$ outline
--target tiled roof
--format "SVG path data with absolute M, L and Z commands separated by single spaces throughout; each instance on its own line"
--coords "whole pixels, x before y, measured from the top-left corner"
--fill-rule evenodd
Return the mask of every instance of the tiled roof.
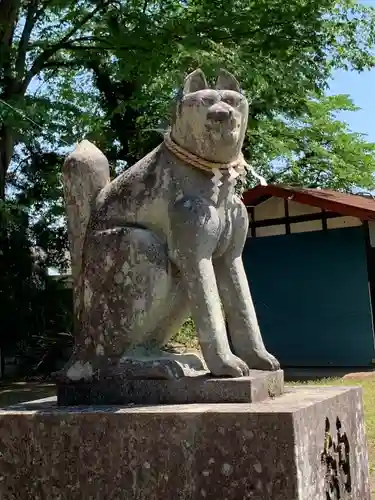
M 254 188 L 247 191 L 243 194 L 243 200 L 246 206 L 255 206 L 270 197 L 277 197 L 292 200 L 299 203 L 317 207 L 344 215 L 357 217 L 363 220 L 375 220 L 375 199 L 371 196 L 356 194 L 358 195 L 343 193 L 327 189 L 322 189 L 302 188 L 271 184 L 266 186 L 259 185 Z

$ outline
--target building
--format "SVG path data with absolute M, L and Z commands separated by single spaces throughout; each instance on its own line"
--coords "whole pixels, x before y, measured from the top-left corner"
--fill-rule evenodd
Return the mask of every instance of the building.
M 246 192 L 243 199 L 249 213 L 249 232 L 243 255 L 244 263 L 264 340 L 268 349 L 279 358 L 283 367 L 371 367 L 375 362 L 374 334 L 375 280 L 375 199 L 369 196 L 352 195 L 321 189 L 303 189 L 292 187 L 269 185 L 257 187 Z

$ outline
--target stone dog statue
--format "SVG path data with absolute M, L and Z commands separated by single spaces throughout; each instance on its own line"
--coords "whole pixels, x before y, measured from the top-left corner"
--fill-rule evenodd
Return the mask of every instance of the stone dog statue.
M 214 88 L 209 88 L 202 70 L 196 70 L 186 78 L 182 93 L 178 100 L 172 126 L 163 143 L 133 166 L 110 182 L 108 161 L 97 148 L 87 141 L 82 141 L 64 163 L 63 176 L 75 293 L 76 339 L 72 356 L 60 375 L 69 381 L 88 380 L 124 369 L 128 376 L 151 378 L 175 378 L 189 374 L 188 368 L 208 369 L 213 376 L 239 377 L 248 375 L 250 369 L 277 370 L 280 364 L 266 349 L 263 343 L 241 257 L 248 230 L 247 210 L 234 190 L 244 166 L 241 150 L 247 126 L 248 102 L 241 92 L 237 81 L 230 73 L 221 70 Z M 169 355 L 162 349 L 190 314 L 195 322 L 203 359 L 200 363 L 193 356 L 178 362 L 178 355 Z

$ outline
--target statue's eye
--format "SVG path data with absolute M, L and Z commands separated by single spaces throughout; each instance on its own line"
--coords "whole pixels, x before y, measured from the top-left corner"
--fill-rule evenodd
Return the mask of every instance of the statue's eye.
M 213 96 L 204 96 L 206 97 L 202 97 L 201 101 L 203 105 L 208 107 L 214 105 L 217 101 L 218 103 L 218 99 Z
M 222 101 L 235 108 L 238 107 L 241 101 L 241 98 L 236 97 L 232 96 L 226 96 L 222 98 Z

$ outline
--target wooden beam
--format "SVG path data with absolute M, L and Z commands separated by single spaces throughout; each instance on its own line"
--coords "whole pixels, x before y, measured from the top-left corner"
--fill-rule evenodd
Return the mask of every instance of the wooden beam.
M 289 213 L 289 207 L 288 200 L 286 199 L 284 199 L 284 203 L 285 217 L 286 221 L 285 223 L 285 227 L 286 235 L 290 235 L 291 233 L 291 227 Z
M 327 212 L 324 216 L 320 213 L 307 214 L 285 217 L 266 219 L 258 221 L 254 221 L 255 228 L 260 227 L 265 227 L 279 225 L 285 225 L 289 222 L 289 225 L 294 223 L 314 221 L 319 220 L 323 221 L 323 218 L 329 219 L 334 218 L 339 218 L 343 216 L 340 214 L 331 212 Z
M 328 214 L 326 210 L 322 209 L 322 229 L 323 231 L 327 231 L 328 230 L 327 219 L 327 214 Z
M 254 217 L 255 213 L 254 207 L 251 207 L 249 211 L 250 213 L 250 225 L 251 237 L 256 237 L 256 230 Z
M 325 190 L 320 191 L 312 189 L 294 189 L 291 187 L 276 185 L 261 186 L 259 185 L 243 194 L 243 201 L 246 206 L 253 206 L 258 204 L 265 197 L 274 197 L 287 199 L 299 203 L 323 209 L 329 212 L 334 212 L 339 213 L 343 216 L 349 216 L 356 217 L 362 220 L 370 220 L 375 221 L 375 204 L 369 200 L 357 195 L 350 195 L 342 193 L 338 193 L 327 194 Z

